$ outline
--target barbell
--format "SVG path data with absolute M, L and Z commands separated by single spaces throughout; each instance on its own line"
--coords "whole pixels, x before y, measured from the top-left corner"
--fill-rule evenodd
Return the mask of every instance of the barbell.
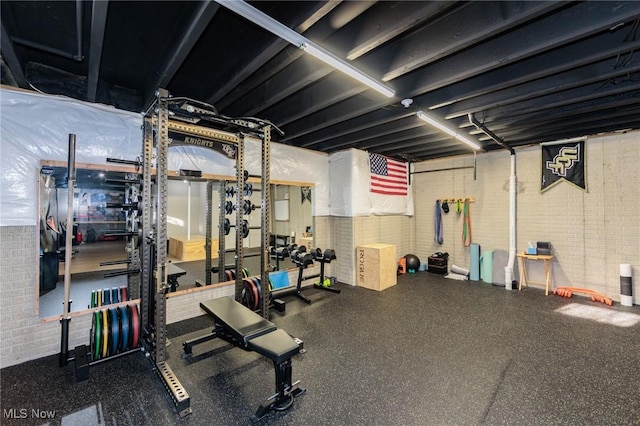
M 225 235 L 229 235 L 231 228 L 239 228 L 241 234 L 243 238 L 247 238 L 251 229 L 262 229 L 258 226 L 250 226 L 247 220 L 244 218 L 239 226 L 231 224 L 229 219 L 226 217 L 222 225 Z

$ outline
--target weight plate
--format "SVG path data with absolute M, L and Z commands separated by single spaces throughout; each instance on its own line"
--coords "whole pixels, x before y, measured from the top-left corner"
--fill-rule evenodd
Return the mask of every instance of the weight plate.
M 250 279 L 252 278 L 248 278 L 243 280 L 243 284 L 247 290 L 248 294 L 247 300 L 248 300 L 247 308 L 254 310 L 254 306 L 257 300 L 257 290 L 255 286 L 255 283 Z
M 113 304 L 118 303 L 120 302 L 119 297 L 119 293 L 118 288 L 115 287 L 111 289 L 111 299 Z
M 248 221 L 245 219 L 243 219 L 242 224 L 242 238 L 246 238 L 249 236 L 249 232 L 250 230 Z
M 94 361 L 100 358 L 102 338 L 102 330 L 101 319 L 102 317 L 100 311 L 95 311 L 93 315 L 92 327 L 93 333 L 93 344 L 91 353 Z
M 109 309 L 110 319 L 110 355 L 114 355 L 118 353 L 119 346 L 120 340 L 120 323 L 118 315 L 118 309 L 116 308 Z
M 256 310 L 258 308 L 259 304 L 259 297 L 258 284 L 255 279 L 256 278 L 250 277 L 248 279 L 251 284 L 251 289 L 253 298 L 252 299 L 252 303 L 251 308 L 252 310 Z
M 262 292 L 261 279 L 256 277 L 255 279 L 254 277 L 254 282 L 256 283 L 257 295 L 257 300 L 255 309 L 258 309 L 262 304 Z
M 135 305 L 128 305 L 130 309 L 131 327 L 130 326 L 131 332 L 131 340 L 130 349 L 137 348 L 139 340 L 140 322 L 138 310 L 138 306 L 134 304 Z
M 119 309 L 120 316 L 121 334 L 120 343 L 119 347 L 121 352 L 128 350 L 129 338 L 129 319 L 126 306 L 121 306 L 117 309 Z
M 104 358 L 108 356 L 108 350 L 109 346 L 108 346 L 110 338 L 109 333 L 109 323 L 108 314 L 106 309 L 101 311 L 102 317 L 102 339 L 101 358 Z
M 246 288 L 244 288 L 242 289 L 241 300 L 241 304 L 245 306 L 246 307 L 248 307 L 247 292 Z

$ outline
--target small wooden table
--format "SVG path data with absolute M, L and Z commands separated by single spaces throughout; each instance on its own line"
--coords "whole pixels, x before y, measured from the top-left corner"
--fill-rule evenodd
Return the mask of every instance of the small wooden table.
M 545 286 L 545 297 L 549 292 L 551 273 L 551 263 L 554 257 L 553 255 L 536 255 L 528 254 L 521 252 L 522 253 L 517 253 L 517 257 L 520 258 L 520 265 L 521 263 L 520 273 L 519 290 L 522 290 L 523 283 L 527 287 L 529 283 L 543 285 Z M 526 260 L 543 261 L 544 266 L 545 278 L 545 283 L 529 281 L 528 277 L 526 267 Z

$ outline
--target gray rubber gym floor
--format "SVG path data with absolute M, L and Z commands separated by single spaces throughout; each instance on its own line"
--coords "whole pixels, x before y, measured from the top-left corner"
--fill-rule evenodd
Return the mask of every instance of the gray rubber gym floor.
M 271 320 L 294 336 L 302 338 L 307 352 L 293 358 L 293 375 L 307 391 L 289 411 L 270 414 L 261 424 L 298 425 L 544 425 L 548 424 L 593 425 L 640 425 L 640 308 L 610 307 L 577 296 L 567 299 L 552 295 L 545 297 L 543 291 L 531 287 L 522 292 L 506 290 L 483 283 L 448 280 L 429 273 L 399 276 L 399 284 L 380 293 L 338 284 L 341 295 L 310 289 L 304 292 L 313 299 L 312 305 L 288 297 L 286 315 L 275 314 Z M 215 340 L 195 347 L 192 359 L 181 359 L 181 342 L 207 332 L 212 322 L 205 316 L 168 326 L 169 363 L 191 397 L 192 414 L 180 419 L 165 389 L 142 354 L 133 354 L 91 367 L 90 380 L 76 384 L 72 365 L 58 369 L 56 355 L 1 370 L 2 424 L 34 424 L 217 425 L 246 424 L 260 402 L 274 393 L 274 374 L 272 364 L 264 358 Z M 25 410 L 30 418 L 33 410 L 54 410 L 54 420 L 8 420 L 7 409 Z

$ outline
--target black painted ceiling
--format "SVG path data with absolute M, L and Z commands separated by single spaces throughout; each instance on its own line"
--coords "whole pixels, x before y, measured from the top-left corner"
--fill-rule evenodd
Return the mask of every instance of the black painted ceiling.
M 420 108 L 475 136 L 485 150 L 502 149 L 469 123 L 469 112 L 507 144 L 514 146 L 620 130 L 640 128 L 640 1 L 541 2 L 521 1 L 472 2 L 372 1 L 257 1 L 250 4 L 394 88 L 397 96 L 386 98 L 214 2 L 182 1 L 2 1 L 2 83 L 114 106 L 139 113 L 149 103 L 156 88 L 165 86 L 172 95 L 189 97 L 212 104 L 226 116 L 254 116 L 272 121 L 286 133 L 273 139 L 284 143 L 327 152 L 353 147 L 400 158 L 419 160 L 469 153 L 470 148 L 419 120 L 414 113 Z M 407 97 L 414 101 L 407 109 L 400 101 Z

